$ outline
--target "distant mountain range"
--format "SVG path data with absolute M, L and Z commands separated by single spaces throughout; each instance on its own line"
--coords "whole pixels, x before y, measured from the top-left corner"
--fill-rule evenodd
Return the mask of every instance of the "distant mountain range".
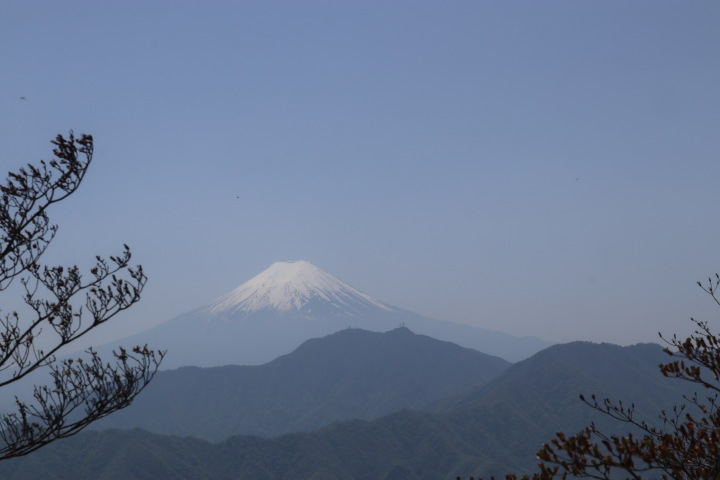
M 417 333 L 452 342 L 512 361 L 521 360 L 552 344 L 534 337 L 516 337 L 503 333 L 432 319 L 388 305 L 352 287 L 305 261 L 275 263 L 266 270 L 226 295 L 203 307 L 163 323 L 145 332 L 100 348 L 101 353 L 107 352 L 117 345 L 149 344 L 152 348 L 169 350 L 162 369 L 192 366 L 250 365 L 266 363 L 281 355 L 289 353 L 306 340 L 326 335 L 348 327 L 377 331 L 387 331 L 404 325 Z
M 622 432 L 627 426 L 606 421 L 598 413 L 582 404 L 577 398 L 579 393 L 607 395 L 633 402 L 652 419 L 657 411 L 682 401 L 684 383 L 662 378 L 656 366 L 668 358 L 656 344 L 625 347 L 577 342 L 550 347 L 529 359 L 513 365 L 492 381 L 467 393 L 436 402 L 430 411 L 400 411 L 372 421 L 354 420 L 334 423 L 314 432 L 288 434 L 269 439 L 247 436 L 235 436 L 216 444 L 196 439 L 159 435 L 138 430 L 87 432 L 47 447 L 27 457 L 0 463 L 0 477 L 6 479 L 37 479 L 79 480 L 103 478 L 153 479 L 157 478 L 274 480 L 286 478 L 316 480 L 420 480 L 452 479 L 456 477 L 502 475 L 508 471 L 528 472 L 536 462 L 533 454 L 558 431 L 572 432 L 596 419 L 599 425 Z M 346 341 L 342 336 L 331 336 L 331 340 Z
M 153 432 L 195 437 L 219 442 L 232 435 L 245 434 L 269 437 L 289 432 L 310 431 L 340 420 L 358 419 L 371 420 L 402 409 L 421 409 L 442 398 L 466 392 L 495 378 L 511 366 L 508 361 L 450 343 L 414 334 L 404 326 L 386 333 L 379 333 L 356 329 L 346 329 L 323 338 L 308 340 L 292 353 L 260 366 L 231 366 L 208 368 L 188 367 L 160 372 L 146 390 L 130 407 L 94 424 L 93 428 L 142 428 Z

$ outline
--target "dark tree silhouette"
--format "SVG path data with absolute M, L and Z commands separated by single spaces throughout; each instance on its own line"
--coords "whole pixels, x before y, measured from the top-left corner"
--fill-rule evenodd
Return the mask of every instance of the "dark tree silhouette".
M 686 403 L 660 413 L 660 422 L 654 426 L 636 417 L 634 405 L 597 399 L 594 395 L 588 399 L 581 395 L 580 399 L 591 407 L 619 422 L 627 424 L 634 433 L 623 435 L 606 435 L 592 424 L 572 436 L 560 433 L 536 454 L 540 461 L 538 472 L 531 475 L 506 475 L 507 480 L 527 479 L 546 480 L 557 478 L 592 478 L 606 480 L 622 478 L 640 479 L 645 477 L 684 480 L 701 480 L 720 479 L 720 357 L 720 336 L 712 332 L 707 322 L 691 319 L 697 327 L 693 335 L 683 340 L 675 336 L 667 339 L 660 335 L 668 346 L 665 351 L 673 360 L 659 366 L 662 375 L 696 384 L 703 393 L 684 397 Z M 705 284 L 697 283 L 719 305 L 720 276 L 717 274 Z
M 0 460 L 25 455 L 55 440 L 73 435 L 94 421 L 128 405 L 153 377 L 165 352 L 150 351 L 147 346 L 114 352 L 114 363 L 105 363 L 91 348 L 86 359 L 57 360 L 56 355 L 61 348 L 73 342 L 138 301 L 146 279 L 141 267 L 130 268 L 131 253 L 126 244 L 121 255 L 105 258 L 97 257 L 86 281 L 77 266 L 42 266 L 39 261 L 56 234 L 57 226 L 50 223 L 47 209 L 75 192 L 83 180 L 93 157 L 93 139 L 89 134 L 75 138 L 71 131 L 67 139 L 59 134 L 53 141 L 55 158 L 49 162 L 41 161 L 38 166 L 29 164 L 15 173 L 9 173 L 5 185 L 0 185 L 0 291 L 6 291 L 16 279 L 22 284 L 28 315 L 4 311 L 0 315 L 0 387 L 5 387 L 42 368 L 51 375 L 47 385 L 34 387 L 33 398 L 27 403 L 15 398 L 16 410 L 0 416 Z

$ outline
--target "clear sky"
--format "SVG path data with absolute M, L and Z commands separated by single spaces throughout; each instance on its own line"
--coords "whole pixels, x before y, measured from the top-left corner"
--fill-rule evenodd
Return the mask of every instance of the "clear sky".
M 127 242 L 151 279 L 142 302 L 106 330 L 105 336 L 133 333 L 210 302 L 279 260 L 305 259 L 387 303 L 433 317 L 557 341 L 581 339 L 625 344 L 656 339 L 657 331 L 687 333 L 690 315 L 714 321 L 720 312 L 694 283 L 720 269 L 720 3 L 716 1 L 329 1 L 61 1 L 3 0 L 0 4 L 0 166 L 3 173 L 50 156 L 50 138 L 71 129 L 95 135 L 96 159 L 80 191 L 51 214 L 61 228 L 47 261 L 88 265 L 95 254 L 112 254 Z M 14 308 L 15 299 L 1 296 L 2 307 Z

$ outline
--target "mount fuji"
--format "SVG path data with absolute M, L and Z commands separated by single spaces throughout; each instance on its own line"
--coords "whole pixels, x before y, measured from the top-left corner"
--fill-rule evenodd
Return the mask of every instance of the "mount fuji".
M 344 328 L 360 328 L 373 331 L 387 331 L 403 325 L 417 333 L 452 342 L 512 361 L 523 359 L 552 344 L 534 337 L 517 337 L 507 334 L 428 318 L 384 303 L 354 288 L 306 261 L 275 262 L 269 268 L 225 295 L 218 298 L 209 305 L 171 319 L 149 330 L 103 347 L 101 351 L 116 345 L 148 344 L 155 349 L 167 349 L 168 353 L 163 363 L 164 369 L 190 365 L 204 367 L 232 364 L 262 364 L 292 351 L 308 339 L 328 335 Z
M 391 312 L 395 309 L 357 290 L 306 261 L 276 262 L 263 272 L 226 295 L 216 300 L 209 308 L 212 315 L 245 315 L 260 312 L 275 312 L 282 315 L 296 313 L 308 319 L 317 319 L 348 316 L 359 317 L 376 314 L 378 312 Z

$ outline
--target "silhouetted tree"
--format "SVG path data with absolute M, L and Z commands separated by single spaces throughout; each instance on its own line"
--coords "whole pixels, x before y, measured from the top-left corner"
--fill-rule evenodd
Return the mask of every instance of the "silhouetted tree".
M 41 368 L 50 373 L 48 385 L 34 387 L 33 399 L 26 403 L 15 397 L 16 410 L 0 416 L 0 460 L 25 455 L 55 440 L 73 435 L 94 421 L 128 405 L 153 377 L 164 354 L 141 347 L 114 352 L 114 363 L 104 363 L 94 351 L 89 350 L 87 359 L 56 360 L 56 355 L 61 348 L 73 342 L 138 301 L 146 279 L 141 267 L 130 268 L 131 253 L 126 244 L 122 253 L 107 260 L 97 256 L 86 281 L 78 267 L 42 266 L 39 261 L 56 234 L 57 226 L 50 223 L 47 209 L 77 191 L 93 158 L 93 138 L 88 134 L 76 139 L 71 131 L 67 139 L 59 134 L 53 141 L 55 159 L 22 168 L 16 173 L 9 173 L 5 185 L 0 185 L 0 291 L 5 291 L 16 279 L 22 284 L 28 315 L 4 311 L 0 316 L 0 387 L 7 387 Z
M 670 362 L 660 365 L 660 371 L 664 376 L 691 382 L 702 388 L 704 394 L 685 397 L 686 403 L 660 413 L 659 427 L 636 418 L 634 404 L 626 405 L 606 399 L 600 401 L 593 395 L 589 400 L 581 394 L 580 399 L 591 407 L 616 420 L 628 424 L 636 433 L 621 436 L 604 434 L 593 423 L 572 437 L 560 432 L 536 454 L 543 463 L 538 464 L 539 471 L 531 475 L 506 475 L 507 480 L 524 479 L 543 480 L 578 477 L 602 479 L 632 478 L 637 480 L 644 477 L 685 480 L 701 480 L 720 479 L 720 403 L 717 398 L 720 391 L 720 336 L 713 333 L 707 323 L 691 319 L 697 327 L 693 335 L 683 340 L 673 337 L 669 339 L 661 337 L 669 346 L 664 351 L 674 358 Z M 697 283 L 719 305 L 720 276 L 716 274 L 715 279 L 709 278 L 706 285 Z

